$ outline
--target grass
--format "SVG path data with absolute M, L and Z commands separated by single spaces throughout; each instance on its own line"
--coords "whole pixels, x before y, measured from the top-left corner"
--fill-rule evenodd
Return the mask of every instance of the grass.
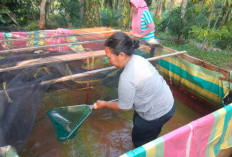
M 165 40 L 162 42 L 163 46 L 167 47 L 180 51 L 186 50 L 188 54 L 189 55 L 205 61 L 215 65 L 218 66 L 225 68 L 232 69 L 232 51 L 224 51 L 226 50 L 219 52 L 203 50 L 204 51 L 200 52 L 200 48 L 196 46 L 191 42 L 182 43 L 176 44 L 172 42 L 168 42 L 168 40 Z M 166 37 L 164 38 L 166 39 L 170 39 L 170 36 L 166 35 L 164 36 L 163 37 L 161 33 L 160 38 Z

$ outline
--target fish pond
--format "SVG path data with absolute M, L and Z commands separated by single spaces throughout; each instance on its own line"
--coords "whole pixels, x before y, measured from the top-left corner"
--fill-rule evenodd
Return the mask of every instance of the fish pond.
M 133 111 L 116 111 L 109 109 L 94 110 L 81 126 L 74 138 L 63 142 L 57 141 L 55 129 L 46 112 L 51 109 L 57 107 L 69 106 L 83 104 L 91 104 L 98 100 L 111 100 L 117 98 L 117 80 L 116 80 L 104 85 L 98 85 L 87 89 L 83 88 L 75 89 L 66 89 L 51 91 L 47 93 L 40 104 L 32 131 L 27 143 L 19 154 L 22 157 L 67 157 L 97 157 L 118 156 L 130 150 L 134 149 L 131 138 L 132 121 Z M 160 135 L 161 136 L 167 133 L 203 116 L 213 111 L 213 109 L 208 108 L 209 104 L 195 97 L 186 91 L 168 81 L 167 81 L 174 95 L 176 107 L 176 112 L 173 118 L 165 124 Z

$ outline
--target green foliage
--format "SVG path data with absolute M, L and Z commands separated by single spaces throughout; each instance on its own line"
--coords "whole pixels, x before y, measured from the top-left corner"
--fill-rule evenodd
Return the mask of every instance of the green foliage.
M 80 27 L 80 5 L 79 0 L 57 0 L 58 3 L 57 4 L 55 10 L 58 12 L 54 15 L 56 16 L 51 18 L 53 18 L 50 25 L 53 27 L 55 27 L 55 24 L 57 24 L 56 28 L 59 27 L 63 26 L 67 27 L 68 23 L 73 23 L 71 24 L 75 27 Z M 58 19 L 54 19 L 57 17 L 58 17 Z M 61 26 L 57 25 L 60 24 L 61 24 Z
M 31 21 L 28 25 L 24 27 L 24 30 L 27 31 L 34 31 L 39 29 L 39 21 Z
M 69 22 L 70 22 L 74 25 L 72 26 L 79 27 L 80 25 L 80 8 L 79 1 L 77 0 L 68 0 L 70 1 L 66 1 L 66 5 L 67 3 L 65 10 L 68 15 L 69 13 Z
M 4 24 L 6 23 L 0 13 L 0 22 Z
M 86 21 L 86 26 L 89 27 L 93 27 L 100 26 L 100 15 L 99 11 L 100 5 L 100 0 L 87 0 L 86 6 L 86 10 L 85 14 L 86 18 L 85 17 Z
M 152 5 L 152 0 L 145 0 L 145 1 L 150 8 L 151 3 Z
M 49 29 L 55 29 L 59 27 L 59 28 L 63 28 L 67 27 L 67 21 L 63 19 L 65 18 L 61 15 L 61 14 L 57 13 L 55 14 L 50 16 L 49 23 L 49 27 L 48 25 Z M 75 24 L 74 22 L 74 26 L 77 26 Z
M 222 49 L 226 49 L 231 50 L 232 40 L 232 32 L 231 34 L 232 28 L 231 23 L 228 23 L 228 24 L 224 26 L 220 29 L 216 30 L 217 29 L 210 29 L 207 33 L 207 28 L 200 28 L 196 26 L 192 26 L 191 31 L 190 31 L 193 37 L 197 39 L 199 42 L 203 42 L 205 37 L 207 36 L 209 46 L 216 46 Z
M 122 6 L 121 14 L 122 28 L 127 29 L 131 28 L 130 27 L 130 25 L 129 25 L 131 21 L 132 18 L 131 17 L 130 11 L 131 11 L 130 7 L 129 0 L 121 0 L 121 8 Z
M 192 36 L 192 37 L 198 39 L 201 43 L 203 41 L 207 33 L 206 29 L 203 29 L 198 27 L 194 25 L 193 27 L 192 25 L 190 32 Z
M 159 26 L 159 31 L 165 31 L 166 27 L 168 27 L 168 30 L 171 35 L 178 36 L 178 40 L 180 38 L 181 32 L 183 25 L 182 27 L 181 11 L 181 7 L 176 7 L 178 8 L 174 8 L 171 12 L 166 12 L 162 15 L 162 17 L 163 15 L 162 20 L 158 26 Z
M 199 27 L 203 26 L 207 26 L 207 19 L 208 13 L 206 8 L 204 7 L 200 8 L 195 7 L 195 3 L 189 2 L 187 7 L 186 8 L 185 12 L 185 17 L 183 18 L 181 18 L 181 12 L 182 8 L 180 7 L 175 8 L 170 12 L 168 11 L 164 13 L 161 21 L 159 25 L 158 24 L 159 31 L 165 31 L 165 30 L 168 26 L 168 30 L 171 35 L 176 36 L 177 36 L 179 40 L 182 35 L 186 39 L 190 38 L 189 37 L 189 30 L 191 29 L 192 25 L 195 25 Z
M 227 52 L 227 51 L 216 52 L 212 51 L 203 50 L 202 53 L 198 53 L 200 52 L 200 48 L 191 43 L 178 44 L 174 44 L 166 41 L 162 43 L 164 44 L 163 45 L 167 47 L 172 48 L 179 51 L 183 51 L 186 50 L 189 55 L 193 56 L 202 60 L 204 60 L 217 66 L 224 67 L 226 67 L 230 65 L 231 64 L 232 56 L 232 51 Z
M 8 17 L 6 13 L 8 13 L 12 16 L 14 16 L 16 20 L 19 24 L 20 26 L 24 26 L 28 24 L 31 21 L 36 20 L 33 18 L 38 17 L 39 17 L 39 7 L 37 8 L 32 7 L 35 6 L 39 6 L 41 0 L 35 0 L 31 1 L 25 0 L 6 0 L 0 2 L 0 14 L 5 22 L 4 25 L 7 26 L 13 26 L 15 25 L 11 18 L 9 16 Z M 35 5 L 32 5 L 32 1 L 33 3 Z M 0 20 L 1 22 L 1 17 Z
M 101 8 L 100 14 L 101 22 L 102 26 L 111 27 L 117 27 L 121 26 L 120 15 L 120 11 L 108 8 L 103 8 L 102 10 Z

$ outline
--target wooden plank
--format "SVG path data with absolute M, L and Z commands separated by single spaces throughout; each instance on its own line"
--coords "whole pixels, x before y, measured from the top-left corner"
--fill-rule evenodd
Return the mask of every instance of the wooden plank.
M 103 56 L 105 55 L 105 51 L 104 50 L 100 50 L 98 51 L 86 52 L 82 53 L 68 54 L 66 55 L 52 56 L 44 58 L 35 59 L 24 61 L 19 62 L 16 66 L 12 67 L 11 67 L 0 69 L 0 72 L 4 72 L 14 70 L 16 70 L 29 67 L 43 65 L 43 64 L 56 63 L 70 61 L 79 60 L 89 58 L 93 56 L 96 57 Z
M 232 80 L 230 78 L 226 78 L 220 77 L 219 79 L 223 81 L 231 82 L 232 84 Z

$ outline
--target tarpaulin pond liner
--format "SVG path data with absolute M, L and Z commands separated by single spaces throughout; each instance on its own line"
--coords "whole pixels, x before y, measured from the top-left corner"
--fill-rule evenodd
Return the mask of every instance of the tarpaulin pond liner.
M 180 157 L 213 157 L 217 156 L 221 149 L 226 149 L 232 147 L 232 103 L 210 114 L 196 120 L 192 122 L 158 138 L 142 146 L 128 152 L 120 156 L 121 157 L 173 157 L 171 156 Z
M 177 82 L 180 86 L 185 87 L 190 91 L 197 95 L 198 96 L 214 104 L 218 107 L 222 107 L 222 99 L 228 94 L 231 89 L 232 91 L 232 86 L 229 82 L 221 80 L 220 78 L 223 77 L 223 74 L 219 72 L 210 70 L 195 64 L 193 64 L 181 58 L 175 57 L 167 57 L 169 58 L 165 58 L 158 61 L 157 67 L 162 74 L 166 76 L 173 82 Z M 230 73 L 230 78 L 231 80 L 232 76 Z
M 169 58 L 161 60 L 157 62 L 157 66 L 162 73 L 170 78 L 171 81 L 175 82 L 179 82 L 181 86 L 184 86 L 191 91 L 197 95 L 205 99 L 215 103 L 216 105 L 220 106 L 222 99 L 225 95 L 231 88 L 231 84 L 225 81 L 219 80 L 222 75 L 221 73 L 206 69 L 198 65 L 193 64 L 186 61 L 180 58 L 174 57 Z M 52 69 L 57 68 L 57 72 L 58 71 L 62 73 L 58 73 L 55 79 L 59 79 L 57 77 L 67 76 L 73 74 L 80 72 L 83 72 L 89 69 L 87 62 L 92 63 L 90 60 L 86 61 L 87 58 L 83 59 L 84 58 L 76 58 L 71 61 L 81 60 L 85 62 L 82 64 L 80 64 L 78 68 L 72 70 L 72 64 L 66 64 L 68 60 L 59 62 L 56 64 L 49 62 L 45 66 L 39 65 L 37 68 L 35 65 L 31 65 L 33 71 L 33 66 L 35 71 L 30 72 L 28 67 L 24 67 L 15 71 L 20 72 L 25 73 L 25 77 L 29 76 L 36 80 L 43 76 L 48 76 L 54 78 Z M 88 80 L 79 79 L 77 80 L 71 79 L 72 83 L 68 87 L 74 84 L 83 84 L 83 87 L 81 86 L 80 90 L 85 89 L 89 89 L 94 82 L 92 81 L 96 81 L 100 84 L 102 81 L 111 77 L 112 73 L 102 73 L 102 77 L 89 77 Z M 23 41 L 27 43 L 19 43 L 24 47 L 33 46 L 39 46 L 46 43 L 41 40 L 34 39 L 34 40 Z M 81 46 L 85 48 L 89 46 L 90 51 L 83 53 L 65 54 L 68 55 L 84 55 L 88 53 L 95 48 L 98 43 L 92 44 L 82 44 Z M 65 52 L 69 51 L 76 52 L 69 47 L 63 48 L 58 46 L 54 49 L 50 49 L 52 53 L 56 51 L 59 52 Z M 12 94 L 9 90 L 10 86 L 9 79 L 5 82 L 7 82 L 6 88 L 0 89 L 8 92 L 10 98 L 12 99 L 13 103 L 18 102 L 11 96 Z M 186 138 L 190 136 L 190 134 L 184 134 L 178 135 L 180 134 L 176 134 L 170 137 L 178 139 Z M 180 132 L 191 131 L 190 126 L 196 125 L 194 122 L 185 127 L 178 129 Z M 9 108 L 13 106 L 6 98 L 7 95 L 3 93 L 0 97 L 3 97 L 5 102 L 7 102 L 4 107 Z M 9 48 L 16 48 L 15 44 L 17 45 L 19 41 L 14 41 L 11 46 L 12 41 L 7 41 L 11 45 L 7 47 L 3 49 L 5 50 Z M 169 138 L 171 134 L 169 135 L 164 135 L 165 138 L 160 138 L 154 143 L 161 143 L 165 140 Z M 158 153 L 162 154 L 162 149 L 165 153 L 165 145 L 158 145 L 159 150 Z M 105 35 L 100 36 L 96 35 L 97 36 L 88 36 L 92 39 L 105 38 Z M 25 93 L 31 94 L 30 90 L 22 90 L 16 93 L 20 94 Z M 90 39 L 81 35 L 80 37 L 73 39 L 81 42 L 81 37 L 84 39 Z M 48 41 L 52 41 L 53 38 L 51 33 L 47 39 Z M 102 58 L 94 61 L 95 65 L 98 61 L 100 62 L 104 60 Z M 34 32 L 32 36 L 44 36 L 44 34 L 39 35 Z M 24 107 L 26 103 L 20 103 L 20 99 L 18 103 L 19 104 Z M 91 55 L 86 56 L 91 59 L 94 53 L 91 52 Z M 7 75 L 10 69 L 5 68 L 6 71 L 4 71 Z M 187 150 L 179 149 L 180 153 Z M 62 85 L 68 83 L 63 80 Z M 28 116 L 24 113 L 31 113 L 29 112 L 23 112 L 24 116 Z M 74 32 L 76 30 L 71 30 L 72 33 L 79 34 Z M 137 150 L 143 152 L 144 149 L 139 149 Z M 9 127 L 8 123 L 6 123 L 5 127 Z M 145 147 L 151 147 L 154 145 L 149 145 Z M 24 108 L 28 110 L 32 111 L 27 107 Z M 193 139 L 189 142 L 192 142 L 197 139 Z M 35 101 L 40 98 L 35 97 Z M 196 133 L 192 131 L 192 138 L 194 133 Z M 92 32 L 91 28 L 88 32 Z M 98 68 L 102 66 L 94 66 Z M 11 70 L 15 70 L 13 66 Z M 22 81 L 22 85 L 26 83 Z M 22 99 L 22 95 L 18 97 Z M 32 118 L 28 118 L 26 119 L 32 120 Z M 5 36 L 10 37 L 11 35 L 7 35 Z M 84 30 L 77 30 L 82 32 Z M 64 62 L 64 64 L 59 64 L 62 62 Z M 19 85 L 15 83 L 16 86 L 20 86 Z M 99 47 L 102 48 L 103 44 Z M 58 37 L 53 39 L 59 39 Z M 50 64 L 55 66 L 49 66 Z M 51 32 L 49 31 L 43 31 L 46 32 Z M 108 66 L 107 64 L 103 66 Z M 15 108 L 16 113 L 18 113 Z M 212 120 L 212 115 L 210 116 Z M 101 54 L 104 56 L 104 53 Z M 33 75 L 36 74 L 36 77 Z M 229 129 L 229 127 L 227 128 L 224 129 Z M 36 94 L 32 95 L 35 96 Z M 73 87 L 76 88 L 76 86 Z M 46 92 L 46 90 L 43 91 Z M 230 122 L 231 125 L 231 119 Z

